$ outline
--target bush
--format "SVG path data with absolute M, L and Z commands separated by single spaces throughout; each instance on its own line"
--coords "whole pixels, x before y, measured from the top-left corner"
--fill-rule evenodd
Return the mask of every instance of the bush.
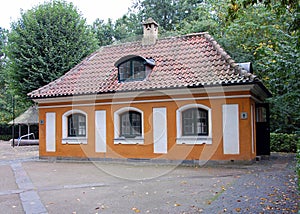
M 297 143 L 299 139 L 299 135 L 295 134 L 275 133 L 271 133 L 270 136 L 270 146 L 271 152 L 279 152 L 296 153 L 297 151 Z
M 12 135 L 0 135 L 0 140 L 7 141 L 9 141 L 12 137 Z
M 298 189 L 300 192 L 300 139 L 298 139 L 298 144 L 297 148 L 298 146 L 297 155 L 297 171 L 298 179 L 297 177 L 298 181 Z

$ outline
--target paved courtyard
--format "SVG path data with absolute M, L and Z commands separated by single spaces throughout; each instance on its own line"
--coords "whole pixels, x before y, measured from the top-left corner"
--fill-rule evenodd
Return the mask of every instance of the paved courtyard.
M 260 161 L 249 166 L 240 166 L 242 165 L 209 167 L 181 166 L 144 163 L 90 162 L 58 161 L 51 162 L 38 159 L 38 146 L 31 146 L 11 147 L 9 143 L 0 141 L 0 213 L 55 213 L 67 213 L 71 214 L 86 213 L 297 213 L 297 202 L 299 198 L 296 190 L 295 155 L 275 155 L 269 160 Z

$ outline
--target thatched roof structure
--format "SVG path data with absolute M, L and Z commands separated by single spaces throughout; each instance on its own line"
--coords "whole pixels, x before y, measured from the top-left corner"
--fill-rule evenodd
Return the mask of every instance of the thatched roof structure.
M 10 121 L 9 124 L 23 124 L 28 125 L 37 124 L 39 123 L 38 112 L 38 107 L 36 106 L 32 106 L 29 108 L 22 114 L 16 118 L 15 117 L 14 121 Z

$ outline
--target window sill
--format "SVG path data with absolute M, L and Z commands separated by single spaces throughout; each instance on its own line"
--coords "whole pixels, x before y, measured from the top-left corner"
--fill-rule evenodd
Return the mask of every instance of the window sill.
M 211 137 L 199 136 L 200 137 L 194 136 L 196 137 L 192 136 L 188 137 L 184 136 L 184 137 L 177 138 L 176 140 L 176 144 L 181 144 L 185 145 L 184 144 L 190 145 L 207 144 L 212 144 L 212 139 Z
M 74 137 L 68 137 L 70 138 L 66 138 L 62 139 L 62 144 L 87 144 L 87 138 L 83 137 L 76 137 L 78 138 Z
M 137 138 L 115 138 L 114 140 L 114 144 L 130 144 L 128 145 L 132 144 L 134 145 L 137 144 L 144 144 L 144 138 L 140 137 L 135 137 Z

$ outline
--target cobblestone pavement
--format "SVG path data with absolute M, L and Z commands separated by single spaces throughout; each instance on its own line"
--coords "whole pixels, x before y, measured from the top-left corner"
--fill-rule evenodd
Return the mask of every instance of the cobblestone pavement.
M 269 160 L 264 160 L 249 166 L 240 165 L 208 167 L 195 167 L 138 163 L 94 162 L 82 162 L 66 161 L 54 162 L 42 161 L 38 159 L 38 146 L 11 147 L 7 142 L 0 142 L 0 213 L 52 213 L 68 213 L 72 214 L 85 213 L 293 213 L 297 212 L 297 202 L 299 198 L 296 189 L 295 156 L 291 155 L 273 154 Z

